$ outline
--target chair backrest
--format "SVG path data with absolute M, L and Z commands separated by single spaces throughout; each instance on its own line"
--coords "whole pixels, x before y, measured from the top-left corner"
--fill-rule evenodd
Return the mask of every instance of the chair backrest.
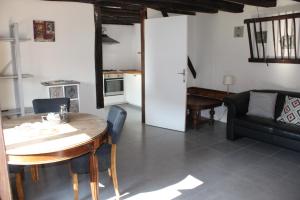
M 107 121 L 108 123 L 108 133 L 111 135 L 112 139 L 112 143 L 115 144 L 117 143 L 122 131 L 127 115 L 127 112 L 122 108 L 118 106 L 111 106 L 109 112 Z
M 55 112 L 59 112 L 60 110 L 60 105 L 64 105 L 63 104 L 67 105 L 67 108 L 69 112 L 70 104 L 70 99 L 68 98 L 53 98 L 51 99 L 35 99 L 32 101 L 34 113 L 44 113 Z

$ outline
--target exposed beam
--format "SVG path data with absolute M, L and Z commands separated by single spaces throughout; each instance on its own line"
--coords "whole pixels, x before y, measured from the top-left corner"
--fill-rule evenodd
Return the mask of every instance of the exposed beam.
M 127 22 L 132 23 L 139 23 L 140 21 L 138 17 L 137 18 L 135 17 L 117 16 L 102 16 L 102 20 L 118 20 Z
M 180 10 L 170 9 L 165 8 L 164 10 L 169 13 L 179 14 L 186 15 L 196 15 L 196 13 L 194 12 L 184 11 Z
M 96 105 L 97 109 L 103 108 L 104 106 L 103 87 L 103 71 L 102 73 L 103 67 L 103 61 L 102 42 L 102 22 L 101 11 L 98 7 L 94 6 L 94 10 L 95 30 L 95 70 L 96 90 Z
M 275 0 L 228 0 L 228 1 L 244 4 L 255 6 L 264 7 L 276 7 L 277 3 L 277 1 Z M 299 1 L 300 1 L 300 0 L 297 0 Z
M 155 9 L 170 9 L 178 11 L 193 12 L 216 13 L 220 10 L 229 12 L 238 13 L 243 12 L 244 5 L 238 3 L 230 2 L 232 0 L 213 0 L 215 1 L 207 0 L 150 0 L 95 0 L 63 0 L 66 1 L 81 2 L 88 3 L 92 3 L 102 7 L 115 7 L 128 9 L 133 10 L 139 10 L 143 7 L 147 7 Z M 250 0 L 243 0 L 246 1 L 252 1 Z M 267 1 L 272 1 L 270 0 L 264 0 Z M 50 0 L 48 1 L 54 1 Z
M 127 2 L 118 1 L 104 0 L 97 0 L 96 3 L 95 2 L 94 0 L 94 2 L 96 5 L 101 7 L 114 8 L 119 8 L 128 10 L 135 11 L 139 12 L 142 8 L 142 6 L 140 5 L 127 3 Z
M 109 6 L 103 7 L 105 6 L 100 6 L 102 11 L 107 12 L 116 12 L 126 14 L 139 15 L 140 9 L 129 9 L 121 7 L 120 8 L 114 7 L 107 7 Z
M 239 3 L 231 2 L 230 1 L 232 0 L 213 0 L 215 1 L 209 0 L 187 0 L 183 1 L 179 0 L 167 0 L 168 1 L 180 3 L 184 2 L 184 4 L 191 5 L 191 6 L 196 5 L 201 5 L 202 7 L 209 8 L 214 8 L 222 11 L 235 13 L 239 13 L 243 12 L 244 7 L 245 6 Z
M 119 20 L 109 19 L 104 19 L 103 21 L 102 19 L 102 24 L 111 25 L 135 25 L 132 23 L 128 22 Z
M 203 5 L 198 3 L 191 5 L 193 4 L 186 4 L 185 1 L 180 1 L 180 3 L 178 2 L 167 0 L 162 0 L 164 1 L 158 0 L 145 1 L 135 0 L 112 0 L 109 2 L 116 3 L 123 3 L 132 4 L 132 5 L 145 7 L 161 10 L 165 8 L 177 10 L 179 10 L 191 12 L 200 12 L 213 13 L 217 13 L 218 11 L 219 10 L 210 6 L 201 6 Z M 97 4 L 98 2 L 101 6 L 101 2 L 103 2 L 103 0 L 97 0 Z
M 102 16 L 121 16 L 134 17 L 139 18 L 140 15 L 139 12 L 125 9 L 111 8 L 101 7 L 101 12 Z
M 171 8 L 175 9 L 175 7 L 179 10 L 193 11 L 198 12 L 203 12 L 202 9 L 208 9 L 221 10 L 229 12 L 238 13 L 243 12 L 244 5 L 226 1 L 222 0 L 216 0 L 212 1 L 210 0 L 183 0 L 185 1 L 179 0 L 143 0 L 145 1 L 137 0 L 119 0 L 121 2 L 125 2 L 137 5 L 143 5 L 147 7 L 154 7 L 152 6 L 163 8 Z M 110 0 L 113 2 L 118 0 Z M 103 0 L 97 0 L 99 2 Z

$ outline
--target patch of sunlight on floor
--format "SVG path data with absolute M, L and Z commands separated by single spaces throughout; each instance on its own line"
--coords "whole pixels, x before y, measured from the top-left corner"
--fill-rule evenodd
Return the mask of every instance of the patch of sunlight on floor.
M 204 182 L 190 175 L 189 175 L 181 181 L 172 185 L 165 187 L 161 189 L 149 192 L 145 192 L 134 195 L 130 197 L 126 198 L 126 200 L 138 200 L 142 199 L 145 200 L 162 199 L 167 200 L 171 200 L 183 194 L 179 191 L 182 190 L 189 190 L 194 189 L 199 186 L 203 184 Z M 131 194 L 127 192 L 120 197 L 124 197 Z M 108 200 L 116 199 L 113 197 Z

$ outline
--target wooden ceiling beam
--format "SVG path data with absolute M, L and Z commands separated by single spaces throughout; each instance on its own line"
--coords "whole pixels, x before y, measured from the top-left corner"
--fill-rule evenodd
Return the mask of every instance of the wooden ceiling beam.
M 254 6 L 263 7 L 276 7 L 277 3 L 277 0 L 225 0 L 228 1 L 238 3 L 250 5 Z M 299 1 L 300 3 L 300 0 L 296 0 L 294 1 Z
M 103 17 L 102 22 L 102 24 L 106 24 L 119 25 L 134 25 L 134 23 L 140 23 L 138 22 L 133 22 L 129 20 L 116 19 Z
M 107 25 L 130 25 L 131 26 L 135 24 L 132 23 L 123 21 L 113 20 L 102 20 L 102 24 Z
M 140 14 L 138 11 L 135 11 L 126 9 L 110 8 L 105 7 L 101 7 L 101 14 L 104 16 L 124 16 L 131 17 L 129 16 L 139 18 Z
M 194 12 L 184 11 L 180 10 L 168 9 L 164 9 L 160 11 L 164 11 L 168 13 L 178 14 L 187 15 L 196 15 L 196 13 Z
M 102 19 L 118 20 L 131 22 L 132 23 L 139 23 L 140 21 L 139 17 L 132 17 L 116 16 L 103 16 L 102 14 Z
M 235 13 L 239 13 L 243 12 L 244 6 L 244 5 L 235 2 L 231 2 L 227 0 L 213 0 L 215 1 L 207 0 L 187 0 L 183 1 L 179 0 L 166 0 L 168 1 L 180 3 L 184 2 L 184 4 L 191 5 L 191 6 L 196 5 L 201 5 L 202 7 L 209 8 L 214 8 L 222 11 Z
M 137 6 L 146 7 L 160 10 L 163 9 L 169 9 L 186 11 L 191 12 L 200 12 L 213 13 L 217 13 L 218 11 L 218 9 L 206 6 L 206 7 L 201 4 L 192 4 L 194 5 L 189 4 L 185 4 L 185 1 L 175 2 L 176 1 L 171 2 L 170 0 L 153 0 L 149 1 L 131 0 L 112 0 L 109 2 L 116 3 L 125 3 Z M 101 6 L 101 2 L 103 2 L 103 0 L 97 0 L 97 4 L 98 2 Z
M 134 11 L 140 12 L 140 11 L 143 7 L 144 6 L 138 5 L 134 5 L 126 2 L 120 1 L 103 0 L 99 1 L 99 0 L 95 3 L 94 4 L 101 7 L 112 8 L 118 8 Z
M 148 8 L 150 8 L 161 11 L 161 10 L 165 10 L 171 13 L 184 14 L 191 15 L 189 14 L 194 15 L 195 12 L 207 13 L 212 14 L 218 13 L 218 10 L 216 9 L 199 8 L 195 11 L 194 10 L 192 11 L 178 7 L 179 8 L 171 8 L 159 6 L 152 5 L 154 6 L 148 6 Z M 194 14 L 191 14 L 192 13 Z

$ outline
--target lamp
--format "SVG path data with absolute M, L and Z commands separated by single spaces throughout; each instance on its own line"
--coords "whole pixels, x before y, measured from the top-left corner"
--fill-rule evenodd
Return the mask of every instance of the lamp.
M 227 86 L 227 94 L 229 94 L 229 86 L 232 85 L 233 85 L 234 77 L 231 75 L 224 75 L 223 80 L 223 84 Z

